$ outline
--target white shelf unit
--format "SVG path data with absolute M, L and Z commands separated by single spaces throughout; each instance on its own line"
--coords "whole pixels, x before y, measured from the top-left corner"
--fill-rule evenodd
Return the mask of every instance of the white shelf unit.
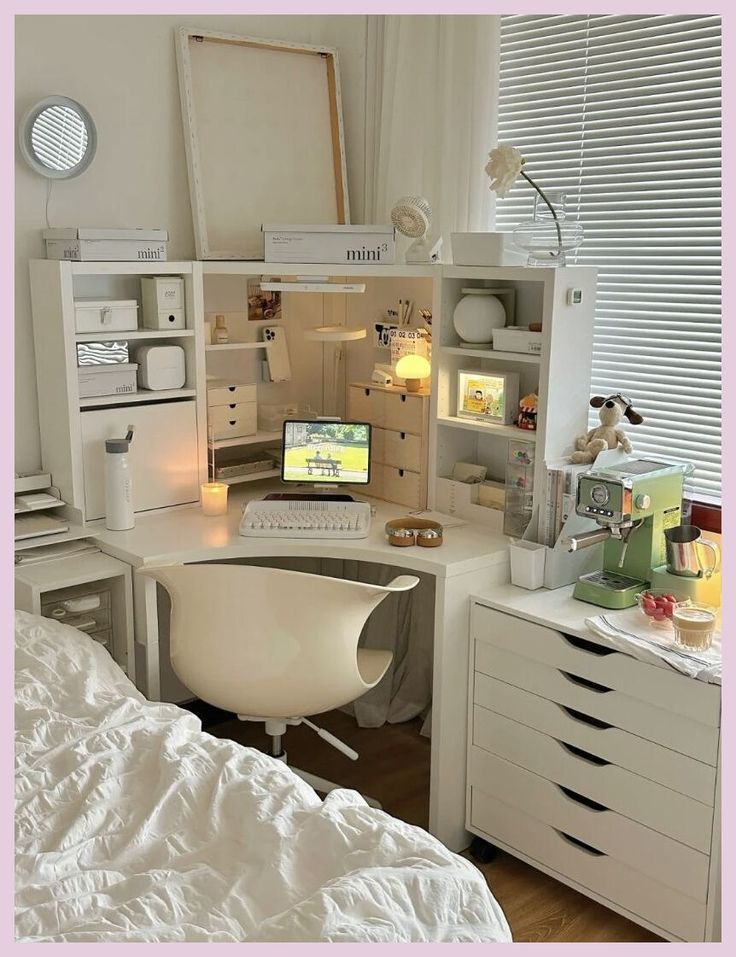
M 134 439 L 139 438 L 138 467 L 152 454 L 158 455 L 154 483 L 134 481 L 134 505 L 140 510 L 199 500 L 199 486 L 207 476 L 207 448 L 201 264 L 193 262 L 70 262 L 47 260 L 30 260 L 30 276 L 43 466 L 52 473 L 63 500 L 69 504 L 68 517 L 81 522 L 102 517 L 100 510 L 102 471 L 102 438 L 124 433 L 127 416 L 137 429 Z M 163 341 L 181 345 L 185 352 L 186 380 L 182 389 L 154 391 L 140 390 L 136 393 L 82 398 L 79 394 L 76 343 L 114 339 L 134 343 Z M 76 332 L 74 303 L 77 298 L 142 300 L 140 278 L 157 275 L 182 277 L 184 283 L 186 328 L 181 330 L 137 330 L 80 334 Z M 178 443 L 172 428 L 180 429 L 186 419 L 187 441 Z M 147 443 L 138 437 L 147 433 Z M 137 447 L 132 445 L 131 461 Z M 170 416 L 172 429 L 166 428 Z
M 518 267 L 469 267 L 444 265 L 440 282 L 435 284 L 433 319 L 432 405 L 430 415 L 430 457 L 429 504 L 436 509 L 448 508 L 449 496 L 458 515 L 497 526 L 502 522 L 499 510 L 471 504 L 463 513 L 463 494 L 452 498 L 450 478 L 455 461 L 466 461 L 487 466 L 487 479 L 504 482 L 509 440 L 534 445 L 534 480 L 532 508 L 538 507 L 545 493 L 544 460 L 560 457 L 569 451 L 576 436 L 587 430 L 596 278 L 595 270 L 586 267 L 542 268 Z M 462 347 L 452 322 L 454 308 L 467 287 L 512 287 L 515 292 L 515 325 L 524 326 L 535 321 L 542 321 L 542 350 L 539 356 Z M 539 396 L 536 432 L 509 425 L 489 424 L 457 416 L 457 377 L 459 369 L 480 372 L 517 372 L 519 376 L 519 398 L 533 391 Z M 569 288 L 583 289 L 582 304 L 569 305 L 567 299 Z

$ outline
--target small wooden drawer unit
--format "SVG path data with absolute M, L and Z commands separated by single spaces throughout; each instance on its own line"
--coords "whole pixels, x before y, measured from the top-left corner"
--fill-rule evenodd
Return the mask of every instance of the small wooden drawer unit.
M 427 451 L 429 395 L 424 393 L 407 393 L 405 389 L 394 387 L 383 387 L 370 383 L 353 383 L 349 386 L 348 403 L 348 418 L 352 421 L 369 422 L 372 427 L 371 483 L 365 490 L 367 494 L 415 509 L 426 507 L 427 499 Z
M 467 829 L 670 940 L 700 941 L 717 939 L 720 918 L 719 861 L 720 820 L 719 803 L 720 687 L 638 659 L 592 637 L 570 635 L 477 602 L 472 603 L 467 806 Z

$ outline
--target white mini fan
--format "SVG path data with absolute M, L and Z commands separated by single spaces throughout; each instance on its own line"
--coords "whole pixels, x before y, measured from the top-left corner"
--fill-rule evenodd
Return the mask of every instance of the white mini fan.
M 432 242 L 427 236 L 431 222 L 432 211 L 430 203 L 426 198 L 419 196 L 404 196 L 396 202 L 391 212 L 391 221 L 395 228 L 403 235 L 414 240 L 407 250 L 405 256 L 405 261 L 409 263 L 420 263 L 435 262 L 439 259 L 442 243 L 441 237 Z

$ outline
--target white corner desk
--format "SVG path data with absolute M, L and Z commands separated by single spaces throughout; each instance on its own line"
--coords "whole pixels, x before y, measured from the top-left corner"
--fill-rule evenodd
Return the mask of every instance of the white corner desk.
M 470 842 L 465 827 L 466 756 L 468 677 L 468 638 L 471 595 L 508 581 L 507 537 L 492 529 L 448 518 L 442 547 L 433 548 L 389 546 L 384 533 L 385 521 L 407 514 L 402 506 L 376 500 L 370 535 L 364 540 L 242 537 L 238 531 L 242 506 L 251 497 L 263 497 L 265 492 L 284 488 L 276 483 L 269 487 L 260 482 L 256 493 L 250 485 L 231 487 L 227 514 L 220 517 L 205 516 L 199 506 L 188 506 L 137 515 L 134 529 L 115 532 L 106 530 L 102 522 L 88 524 L 90 535 L 104 552 L 135 567 L 163 563 L 282 557 L 322 557 L 387 564 L 430 574 L 435 577 L 434 649 L 429 830 L 452 850 L 461 850 Z M 135 641 L 145 646 L 147 695 L 154 700 L 160 695 L 159 652 L 156 582 L 134 573 Z

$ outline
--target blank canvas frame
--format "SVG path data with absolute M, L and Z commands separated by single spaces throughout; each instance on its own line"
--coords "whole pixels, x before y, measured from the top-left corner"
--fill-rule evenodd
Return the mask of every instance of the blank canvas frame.
M 260 260 L 263 256 L 262 224 L 315 224 L 350 223 L 337 51 L 333 49 L 181 27 L 177 34 L 177 59 L 197 259 Z

